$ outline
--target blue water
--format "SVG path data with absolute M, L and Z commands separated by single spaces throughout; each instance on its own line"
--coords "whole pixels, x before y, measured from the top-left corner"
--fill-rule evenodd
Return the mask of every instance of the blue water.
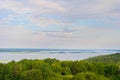
M 3 52 L 39 52 L 44 51 L 51 52 L 55 52 L 62 53 L 62 52 L 64 53 L 68 52 L 73 53 L 87 53 L 85 52 L 90 53 L 104 52 L 114 52 L 119 53 L 120 51 L 119 49 L 31 49 L 27 48 L 29 49 L 15 48 L 0 48 L 0 53 Z
M 0 60 L 9 61 L 13 60 L 18 61 L 24 59 L 40 59 L 51 58 L 55 58 L 61 60 L 80 60 L 85 59 L 91 57 L 102 55 L 105 55 L 115 53 L 120 53 L 120 51 L 118 48 L 117 50 L 113 49 L 13 49 L 3 48 L 1 49 L 0 50 Z

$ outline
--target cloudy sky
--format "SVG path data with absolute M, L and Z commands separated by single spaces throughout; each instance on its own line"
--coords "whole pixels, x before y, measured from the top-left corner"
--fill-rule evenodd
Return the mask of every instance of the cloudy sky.
M 94 48 L 96 49 L 107 48 L 112 48 L 116 49 L 120 48 L 120 0 L 0 0 L 0 48 L 63 48 L 84 49 L 90 49 Z

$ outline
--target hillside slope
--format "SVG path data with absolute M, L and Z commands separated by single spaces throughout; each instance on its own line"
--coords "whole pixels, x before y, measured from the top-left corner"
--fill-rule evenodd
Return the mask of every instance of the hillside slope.
M 85 60 L 92 62 L 97 62 L 110 63 L 120 63 L 120 53 L 116 53 L 114 54 L 106 55 L 98 56 L 87 59 Z

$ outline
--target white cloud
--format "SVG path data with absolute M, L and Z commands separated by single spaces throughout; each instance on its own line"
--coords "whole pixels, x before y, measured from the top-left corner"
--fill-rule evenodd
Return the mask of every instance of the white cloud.
M 89 27 L 77 29 L 78 31 L 79 29 L 79 33 L 73 32 L 37 32 L 23 29 L 25 28 L 20 26 L 18 27 L 0 27 L 0 32 L 3 34 L 0 34 L 0 41 L 1 46 L 0 47 L 24 47 L 43 48 L 41 47 L 48 48 L 106 48 L 111 47 L 109 48 L 119 47 L 120 43 L 118 42 L 120 41 L 119 34 L 115 33 L 118 30 L 105 29 L 99 28 L 99 32 L 98 33 L 98 29 L 90 28 Z M 116 34 L 111 34 L 111 32 L 114 33 Z M 98 34 L 100 34 L 101 35 L 95 36 Z M 101 34 L 102 32 L 103 34 L 102 36 Z M 75 28 L 74 30 L 76 30 Z
M 50 2 L 46 0 L 35 0 L 37 1 L 31 0 L 22 1 L 24 0 L 21 1 L 13 0 L 5 0 L 1 2 L 0 3 L 1 8 L 7 9 L 19 14 L 22 14 L 26 12 L 38 15 L 42 13 L 42 14 L 46 13 L 50 13 L 53 12 L 51 13 L 56 12 L 64 12 L 65 11 L 64 7 L 63 7 L 60 5 L 54 2 Z
M 72 0 L 66 1 L 68 0 L 4 0 L 0 0 L 0 9 L 5 9 L 5 13 L 7 13 L 7 16 L 2 17 L 2 19 L 0 19 L 0 47 L 37 47 L 64 48 L 68 47 L 69 48 L 98 48 L 111 47 L 112 45 L 112 48 L 117 47 L 115 46 L 120 47 L 120 39 L 118 36 L 120 35 L 119 31 L 120 19 L 120 5 L 119 7 L 120 0 Z M 74 23 L 78 20 L 89 20 L 97 19 L 101 19 L 107 24 L 104 28 L 101 23 L 101 27 L 88 25 L 87 27 L 85 26 L 81 26 L 81 25 Z M 25 29 L 26 26 L 29 27 L 28 25 L 33 25 L 33 27 L 38 25 L 40 30 L 42 26 L 43 27 L 49 27 L 53 25 L 61 26 L 61 30 L 50 32 L 42 32 L 31 30 L 33 29 L 29 30 Z M 15 24 L 17 25 L 14 25 L 16 20 L 22 20 L 19 22 Z M 111 24 L 115 24 L 115 26 L 108 26 Z M 22 21 L 24 24 L 26 23 L 27 25 L 22 25 Z M 30 23 L 28 23 L 24 21 L 28 21 Z M 49 17 L 49 15 L 51 16 L 53 17 Z M 75 27 L 78 26 L 80 27 Z
M 46 27 L 52 25 L 66 26 L 69 26 L 73 24 L 73 23 L 61 21 L 59 20 L 50 19 L 44 18 L 34 17 L 30 19 L 31 22 L 36 25 L 40 27 Z
M 54 2 L 50 2 L 46 0 L 35 0 L 37 1 L 31 0 L 24 1 L 10 0 L 7 0 L 3 1 L 0 5 L 1 9 L 5 9 L 9 11 L 11 11 L 11 14 L 10 12 L 6 18 L 5 16 L 3 20 L 6 22 L 10 22 L 11 20 L 12 18 L 12 20 L 17 18 L 18 17 L 23 15 L 24 16 L 25 14 L 26 19 L 29 21 L 33 24 L 41 27 L 46 26 L 50 26 L 48 25 L 54 24 L 63 26 L 65 25 L 69 25 L 70 23 L 64 21 L 52 19 L 46 18 L 45 18 L 41 15 L 45 15 L 48 14 L 46 15 L 53 14 L 51 15 L 63 13 L 65 12 L 65 8 L 63 7 L 59 4 Z
M 2 8 L 11 11 L 11 12 L 7 18 L 12 18 L 14 17 L 10 15 L 19 16 L 26 14 L 25 18 L 26 17 L 28 21 L 31 21 L 31 23 L 36 24 L 39 26 L 47 26 L 52 24 L 56 24 L 56 23 L 61 26 L 66 25 L 68 25 L 69 21 L 75 21 L 79 19 L 100 19 L 98 18 L 102 19 L 109 18 L 119 19 L 120 14 L 120 10 L 119 5 L 120 1 L 118 0 L 90 0 L 92 1 L 87 0 L 83 1 L 84 0 L 70 0 L 69 2 L 65 0 L 58 1 L 54 0 L 35 0 L 37 1 L 31 0 L 27 0 L 23 1 L 23 0 L 20 1 L 16 0 L 5 0 L 0 2 L 0 8 Z M 57 20 L 52 17 L 50 18 L 46 16 L 46 19 L 44 15 L 55 15 L 61 17 L 61 20 Z
M 118 0 L 94 0 L 88 1 L 90 0 L 83 0 L 85 1 L 81 0 L 76 0 L 78 1 L 74 0 L 74 1 L 72 0 L 68 2 L 65 0 L 63 0 L 64 2 L 60 4 L 64 4 L 64 6 L 65 7 L 67 11 L 66 10 L 66 14 L 64 14 L 64 17 L 67 16 L 67 18 L 74 19 L 84 19 L 99 18 L 106 18 L 108 17 L 117 18 L 116 16 L 120 17 L 119 16 L 119 14 L 120 12 L 114 10 L 120 7 L 119 6 L 120 1 Z M 65 4 L 63 3 L 67 3 Z

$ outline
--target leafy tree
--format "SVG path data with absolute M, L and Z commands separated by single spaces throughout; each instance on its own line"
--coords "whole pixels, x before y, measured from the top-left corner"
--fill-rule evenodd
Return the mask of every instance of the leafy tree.
M 62 71 L 61 75 L 70 75 L 71 73 L 71 71 L 69 67 L 65 67 L 61 69 L 63 70 Z
M 4 73 L 5 75 L 4 69 L 4 65 L 2 64 L 0 64 L 0 80 L 4 80 L 4 76 L 5 78 Z
M 96 75 L 95 73 L 91 72 L 87 72 L 83 73 L 84 72 L 80 73 L 79 73 L 75 75 L 72 79 L 73 80 L 109 80 L 109 79 L 105 77 L 100 75 Z
M 105 73 L 105 76 L 109 77 L 113 77 L 111 76 L 117 75 L 118 71 L 119 68 L 115 65 L 111 64 L 107 64 L 109 65 L 105 65 L 104 69 Z
M 42 74 L 42 71 L 37 69 L 31 69 L 33 70 L 24 71 L 21 75 L 21 80 L 44 80 L 44 78 Z
M 75 75 L 72 79 L 73 80 L 86 80 L 85 73 L 81 72 L 83 73 L 79 73 Z
M 41 72 L 42 70 L 42 74 L 44 78 L 43 80 L 48 80 L 52 77 L 54 77 L 54 74 L 52 70 L 51 66 L 46 63 L 42 64 L 40 67 Z
M 85 67 L 85 62 L 83 61 L 77 61 L 73 62 L 73 63 L 71 67 L 72 74 L 78 74 L 76 73 L 86 72 L 87 70 L 86 65 Z

